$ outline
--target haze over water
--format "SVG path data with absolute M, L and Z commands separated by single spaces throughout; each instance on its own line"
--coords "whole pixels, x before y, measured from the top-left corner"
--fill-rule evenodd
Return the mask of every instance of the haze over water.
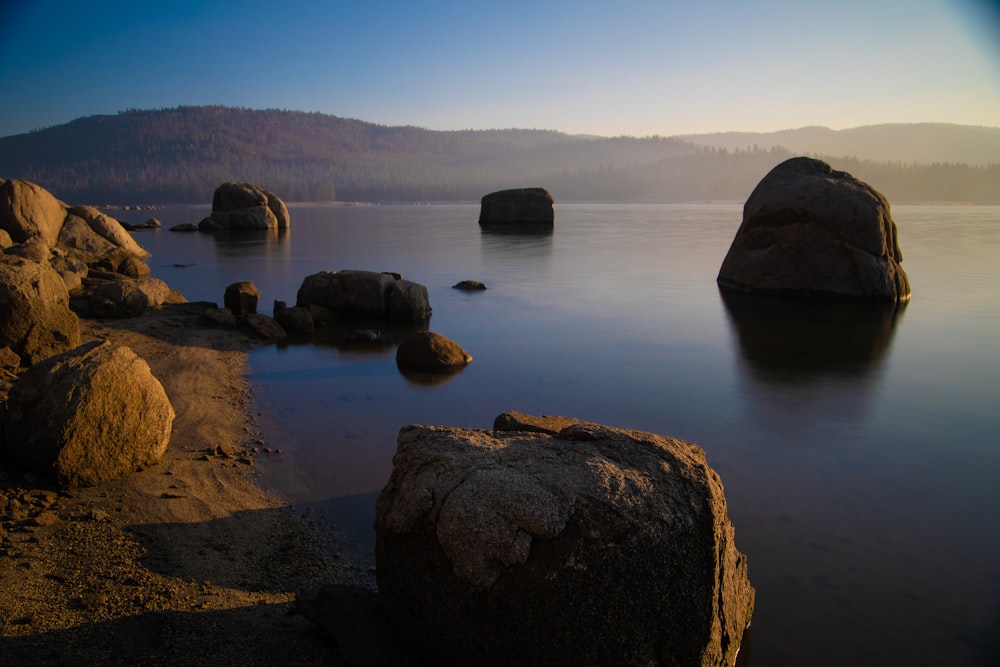
M 290 234 L 213 236 L 144 232 L 137 238 L 152 254 L 153 272 L 192 300 L 221 301 L 226 284 L 251 279 L 261 291 L 260 311 L 268 313 L 275 298 L 291 303 L 304 276 L 322 270 L 358 269 L 397 271 L 428 287 L 433 314 L 428 327 L 457 341 L 475 358 L 464 371 L 436 385 L 415 384 L 396 370 L 393 346 L 297 344 L 263 347 L 251 353 L 249 372 L 269 444 L 285 453 L 267 460 L 265 482 L 277 485 L 293 502 L 315 507 L 363 546 L 370 544 L 373 497 L 387 480 L 399 427 L 412 423 L 488 428 L 503 410 L 564 415 L 683 438 L 701 444 L 724 483 L 738 548 L 747 554 L 758 603 L 741 665 L 980 665 L 1000 663 L 1000 534 L 994 528 L 999 505 L 1000 359 L 996 341 L 1000 339 L 1000 207 L 897 206 L 892 209 L 914 298 L 906 307 L 856 306 L 805 307 L 720 293 L 714 279 L 741 217 L 741 205 L 657 205 L 557 204 L 555 234 L 538 236 L 490 235 L 478 230 L 476 205 L 372 207 L 293 206 Z M 188 207 L 156 213 L 166 225 L 199 220 L 204 211 Z M 487 282 L 487 292 L 466 294 L 450 287 L 463 278 Z

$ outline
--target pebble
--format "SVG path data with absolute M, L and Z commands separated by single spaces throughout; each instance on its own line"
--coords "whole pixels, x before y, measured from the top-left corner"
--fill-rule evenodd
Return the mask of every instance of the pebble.
M 59 522 L 59 517 L 54 512 L 44 511 L 34 517 L 32 523 L 36 526 L 49 526 Z

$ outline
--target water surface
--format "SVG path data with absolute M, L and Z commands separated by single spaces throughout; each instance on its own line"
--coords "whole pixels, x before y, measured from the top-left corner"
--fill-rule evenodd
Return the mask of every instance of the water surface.
M 559 204 L 553 234 L 521 236 L 481 233 L 476 205 L 350 207 L 293 206 L 290 233 L 213 236 L 141 232 L 155 273 L 192 300 L 221 301 L 226 284 L 251 279 L 261 291 L 261 313 L 276 299 L 292 303 L 303 276 L 322 270 L 358 269 L 396 271 L 428 287 L 433 312 L 430 328 L 459 342 L 475 359 L 464 371 L 435 385 L 420 384 L 399 374 L 393 348 L 303 344 L 263 347 L 251 353 L 249 371 L 269 440 L 285 452 L 266 466 L 268 478 L 296 502 L 314 505 L 370 549 L 373 498 L 388 479 L 398 428 L 411 423 L 487 428 L 503 410 L 564 415 L 678 437 L 700 444 L 723 480 L 738 547 L 747 554 L 758 605 L 741 665 L 1000 665 L 1000 437 L 1000 207 L 898 206 L 892 209 L 914 298 L 905 308 L 843 306 L 803 307 L 719 293 L 714 279 L 741 217 L 741 205 Z M 157 214 L 166 223 L 197 221 L 206 210 L 174 207 Z M 450 287 L 465 278 L 488 284 L 487 292 L 465 293 Z

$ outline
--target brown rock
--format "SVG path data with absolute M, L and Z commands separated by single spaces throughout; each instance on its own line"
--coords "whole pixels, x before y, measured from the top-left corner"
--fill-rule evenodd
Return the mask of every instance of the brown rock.
M 261 314 L 252 313 L 238 318 L 238 321 L 244 325 L 252 333 L 258 337 L 270 341 L 280 341 L 287 338 L 287 332 L 271 317 Z
M 89 301 L 90 313 L 96 317 L 111 319 L 137 317 L 143 314 L 148 308 L 159 308 L 166 302 L 174 298 L 171 289 L 161 280 L 153 278 L 119 280 L 100 285 L 92 294 Z
M 494 431 L 519 431 L 543 433 L 554 435 L 558 433 L 568 426 L 579 423 L 576 419 L 565 417 L 544 415 L 539 417 L 513 411 L 508 411 L 500 415 L 495 419 L 493 427 Z
M 87 206 L 75 206 L 70 209 L 70 213 L 79 217 L 85 221 L 92 230 L 129 256 L 144 258 L 149 256 L 148 252 L 140 246 L 118 220 L 110 217 L 93 207 Z
M 273 314 L 275 321 L 285 330 L 290 333 L 297 334 L 302 334 L 313 333 L 315 326 L 309 308 L 300 306 L 290 308 L 282 301 L 274 301 Z
M 20 356 L 24 365 L 31 365 L 47 357 L 76 347 L 80 342 L 79 320 L 68 306 L 69 297 L 65 285 L 59 275 L 48 263 L 40 263 L 14 256 L 0 255 L 0 347 L 7 346 Z
M 459 345 L 450 339 L 436 332 L 422 331 L 407 337 L 397 348 L 396 360 L 399 368 L 404 371 L 411 371 L 435 373 L 450 373 L 462 368 L 472 361 L 472 357 Z
M 203 313 L 202 318 L 211 325 L 228 328 L 235 328 L 237 325 L 237 318 L 231 311 L 225 308 L 208 308 Z
M 884 196 L 867 184 L 818 160 L 803 157 L 790 159 L 780 164 L 763 178 L 745 203 L 742 223 L 723 262 L 718 277 L 719 284 L 726 288 L 813 298 L 856 299 L 876 301 L 906 301 L 911 295 L 908 279 L 901 266 L 902 256 L 889 205 Z
M 256 314 L 259 297 L 259 291 L 252 282 L 245 281 L 231 284 L 226 288 L 224 295 L 224 307 L 230 310 L 237 316 L 252 314 Z
M 88 266 L 83 262 L 66 255 L 59 255 L 51 258 L 49 262 L 52 267 L 61 277 L 68 292 L 72 292 L 82 286 L 82 281 L 88 274 Z
M 92 342 L 34 365 L 12 388 L 3 422 L 5 455 L 28 469 L 54 477 L 60 485 L 71 488 L 97 485 L 126 475 L 142 467 L 157 463 L 165 452 L 170 436 L 174 412 L 163 388 L 150 371 L 149 366 L 129 348 L 108 343 Z
M 418 283 L 404 280 L 389 272 L 343 270 L 338 272 L 324 271 L 305 277 L 297 293 L 296 305 L 306 307 L 316 305 L 328 309 L 341 316 L 351 318 L 416 322 L 425 320 L 432 314 L 426 287 Z
M 406 639 L 435 665 L 732 665 L 754 608 L 754 592 L 748 581 L 746 557 L 736 549 L 721 482 L 697 445 L 662 436 L 577 422 L 555 435 L 418 426 L 401 429 L 392 474 L 376 503 L 376 555 L 379 596 L 385 610 Z
M 136 257 L 127 257 L 118 264 L 117 273 L 133 278 L 145 278 L 151 274 L 151 268 L 143 261 Z
M 17 179 L 11 179 L 0 184 L 0 228 L 6 231 L 15 243 L 22 243 L 32 236 L 40 236 L 50 248 L 55 245 L 66 214 L 66 206 L 43 188 L 33 183 Z
M 213 195 L 212 214 L 200 223 L 199 227 L 205 230 L 228 229 L 267 229 L 274 228 L 281 229 L 288 228 L 290 224 L 290 217 L 284 202 L 274 194 L 255 185 L 243 182 L 228 182 L 218 186 Z

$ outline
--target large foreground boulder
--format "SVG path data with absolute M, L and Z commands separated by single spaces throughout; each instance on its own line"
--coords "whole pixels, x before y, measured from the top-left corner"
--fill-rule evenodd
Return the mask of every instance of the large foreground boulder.
M 219 186 L 213 194 L 212 211 L 211 215 L 199 223 L 199 228 L 206 231 L 232 229 L 284 229 L 289 227 L 290 217 L 286 206 L 282 200 L 272 193 L 253 184 L 242 182 L 227 182 Z
M 324 271 L 305 277 L 298 291 L 296 305 L 300 307 L 320 306 L 343 317 L 361 319 L 407 322 L 425 321 L 432 313 L 425 285 L 402 279 L 398 274 L 382 272 L 343 270 L 338 272 Z
M 482 197 L 479 224 L 483 229 L 533 229 L 550 230 L 554 225 L 554 200 L 550 193 L 543 188 L 534 187 L 503 190 L 491 193 Z
M 535 418 L 523 432 L 516 417 L 499 423 L 512 431 L 413 426 L 400 430 L 392 475 L 376 503 L 376 557 L 379 594 L 386 612 L 406 639 L 435 665 L 732 665 L 754 608 L 754 591 L 748 582 L 746 557 L 736 549 L 721 482 L 697 445 L 654 434 L 623 430 L 561 418 L 547 434 Z
M 8 347 L 20 357 L 23 365 L 28 366 L 48 357 L 76 347 L 80 344 L 81 338 L 78 318 L 69 308 L 69 296 L 62 278 L 47 262 L 38 262 L 18 256 L 0 254 L 0 347 Z
M 908 278 L 900 265 L 902 261 L 896 230 L 886 198 L 867 184 L 816 159 L 800 157 L 788 160 L 778 165 L 762 179 L 745 203 L 742 222 L 720 269 L 717 280 L 722 287 L 750 291 L 816 298 L 855 299 L 878 301 L 905 301 L 911 294 Z
M 147 363 L 126 346 L 94 341 L 36 364 L 12 387 L 3 424 L 3 446 L 6 457 L 32 470 L 55 478 L 62 487 L 71 488 L 99 485 L 160 461 L 168 445 L 174 417 L 174 411 L 159 381 L 153 376 Z

